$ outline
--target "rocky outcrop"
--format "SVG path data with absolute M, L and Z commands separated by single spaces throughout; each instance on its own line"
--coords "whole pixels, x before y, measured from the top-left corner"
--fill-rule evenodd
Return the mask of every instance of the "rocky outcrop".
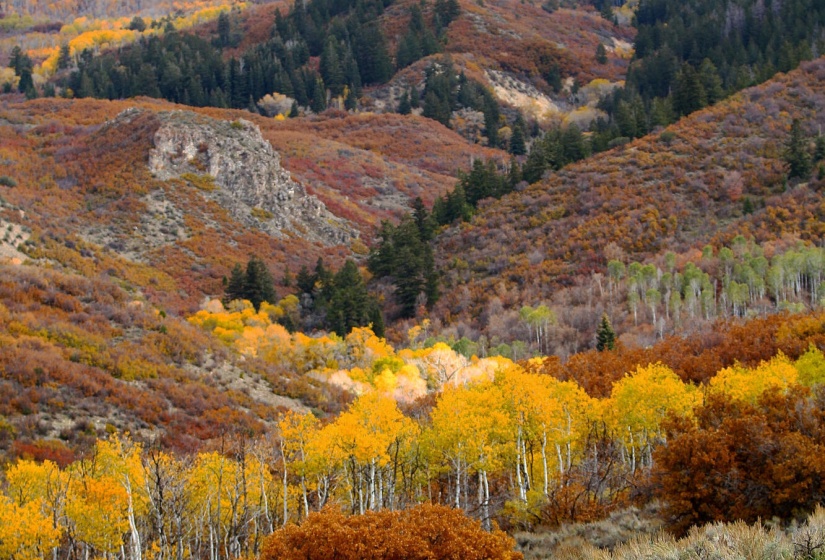
M 214 119 L 186 111 L 172 111 L 157 114 L 160 124 L 154 136 L 148 164 L 153 175 L 162 180 L 183 178 L 200 187 L 203 196 L 215 201 L 231 214 L 233 218 L 249 227 L 261 229 L 274 236 L 281 237 L 293 235 L 328 245 L 347 244 L 358 235 L 347 222 L 332 214 L 319 199 L 308 194 L 303 186 L 293 181 L 288 172 L 281 167 L 279 155 L 263 137 L 259 128 L 252 123 L 241 119 L 231 122 Z M 133 109 L 121 114 L 115 121 L 129 121 L 141 112 Z

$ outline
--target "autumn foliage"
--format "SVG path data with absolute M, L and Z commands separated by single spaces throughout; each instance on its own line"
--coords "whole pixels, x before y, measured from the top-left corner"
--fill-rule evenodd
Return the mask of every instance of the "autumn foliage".
M 460 510 L 444 506 L 425 504 L 407 510 L 368 512 L 363 515 L 347 517 L 338 510 L 330 508 L 312 514 L 300 525 L 290 525 L 277 531 L 266 540 L 260 560 L 325 560 L 331 558 L 343 560 L 442 560 L 460 558 L 470 560 L 516 560 L 522 558 L 520 553 L 513 552 L 514 541 L 502 531 L 487 532 L 483 530 L 480 523 L 469 518 Z
M 676 531 L 683 532 L 693 525 L 722 520 L 739 519 L 749 522 L 774 517 L 790 519 L 802 511 L 810 511 L 825 500 L 825 462 L 821 461 L 825 453 L 825 394 L 821 388 L 813 393 L 799 387 L 784 393 L 774 389 L 763 393 L 756 402 L 743 401 L 725 394 L 712 394 L 694 413 L 695 420 L 674 416 L 663 425 L 669 442 L 655 452 L 657 493 L 666 500 L 670 524 Z

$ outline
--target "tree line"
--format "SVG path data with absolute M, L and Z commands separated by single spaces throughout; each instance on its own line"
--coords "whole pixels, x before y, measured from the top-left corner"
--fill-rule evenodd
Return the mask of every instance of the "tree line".
M 825 381 L 825 357 L 813 348 L 795 362 L 781 355 L 755 368 L 736 366 L 722 369 L 702 388 L 686 383 L 662 363 L 640 366 L 615 383 L 607 399 L 590 398 L 578 385 L 502 362 L 497 370 L 463 382 L 447 382 L 435 399 L 403 409 L 378 389 L 359 396 L 341 415 L 324 424 L 311 413 L 284 412 L 266 436 L 253 437 L 239 424 L 215 441 L 215 446 L 190 455 L 174 455 L 117 435 L 98 442 L 86 457 L 67 466 L 21 459 L 9 466 L 0 506 L 0 549 L 11 557 L 41 558 L 51 554 L 114 555 L 136 560 L 153 553 L 165 558 L 242 556 L 260 553 L 266 534 L 328 506 L 354 515 L 407 509 L 423 502 L 447 505 L 470 514 L 489 529 L 497 515 L 528 526 L 537 521 L 548 524 L 597 518 L 633 499 L 634 491 L 646 486 L 666 505 L 672 527 L 682 532 L 691 524 L 737 518 L 747 520 L 776 515 L 784 519 L 812 510 L 821 498 L 822 463 L 809 460 L 825 452 L 825 415 L 817 388 Z M 700 460 L 719 454 L 730 457 L 730 461 Z
M 62 84 L 72 90 L 76 96 L 115 99 L 144 95 L 189 105 L 257 110 L 254 102 L 276 91 L 294 99 L 297 106 L 320 112 L 326 108 L 329 97 L 343 97 L 347 109 L 355 108 L 362 86 L 388 82 L 396 68 L 402 68 L 423 57 L 441 50 L 446 26 L 459 14 L 456 0 L 438 0 L 425 17 L 421 7 L 412 6 L 407 32 L 399 43 L 394 63 L 386 40 L 376 20 L 390 4 L 389 0 L 313 0 L 293 5 L 286 14 L 276 11 L 269 40 L 249 48 L 239 57 L 224 58 L 224 49 L 237 47 L 242 37 L 238 12 L 219 15 L 216 34 L 210 39 L 178 32 L 169 24 L 162 36 L 144 37 L 137 43 L 97 56 L 86 50 L 77 57 L 77 67 Z M 308 62 L 315 56 L 321 60 L 317 69 Z
M 239 263 L 234 266 L 229 278 L 225 279 L 224 304 L 230 306 L 235 300 L 248 300 L 257 312 L 263 303 L 280 304 L 288 310 L 278 316 L 278 320 L 290 333 L 300 329 L 309 331 L 318 327 L 345 337 L 354 327 L 370 326 L 380 337 L 384 332 L 384 322 L 382 313 L 376 298 L 370 294 L 363 278 L 354 261 L 348 259 L 337 272 L 325 266 L 321 257 L 311 273 L 305 265 L 300 269 L 294 282 L 288 270 L 281 282 L 286 288 L 295 288 L 292 301 L 279 300 L 272 275 L 263 261 L 253 256 L 248 262 L 245 269 Z
M 719 3 L 708 0 L 642 0 L 633 20 L 637 31 L 634 57 L 629 68 L 625 87 L 604 99 L 600 105 L 610 117 L 596 122 L 593 129 L 603 140 L 596 145 L 599 151 L 607 148 L 612 139 L 641 137 L 658 126 L 666 126 L 679 118 L 718 101 L 737 91 L 766 81 L 778 72 L 787 72 L 797 67 L 801 61 L 813 59 L 825 52 L 825 43 L 819 32 L 825 22 L 825 7 L 813 0 L 750 0 L 734 3 Z

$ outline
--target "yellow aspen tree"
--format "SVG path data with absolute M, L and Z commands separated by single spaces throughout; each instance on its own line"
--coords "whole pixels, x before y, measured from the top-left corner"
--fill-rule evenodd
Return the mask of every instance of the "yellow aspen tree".
M 787 356 L 780 352 L 777 356 L 766 362 L 762 362 L 755 368 L 747 368 L 738 364 L 721 370 L 711 379 L 709 384 L 710 390 L 724 393 L 735 399 L 753 403 L 769 388 L 787 389 L 791 385 L 797 383 L 799 376 L 797 369 Z
M 42 513 L 40 504 L 35 500 L 19 505 L 7 497 L 0 495 L 0 560 L 34 560 L 44 558 L 48 552 L 57 547 L 61 536 L 61 531 L 59 527 L 55 527 L 51 519 Z
M 610 399 L 606 404 L 608 421 L 622 440 L 629 457 L 626 457 L 630 465 L 631 471 L 635 471 L 639 462 L 647 466 L 652 465 L 652 440 L 662 437 L 660 426 L 662 420 L 671 412 L 681 415 L 689 415 L 699 401 L 700 394 L 696 387 L 683 383 L 671 369 L 660 363 L 641 367 L 614 384 Z
M 317 418 L 310 413 L 303 414 L 293 411 L 287 411 L 279 421 L 277 440 L 282 460 L 283 510 L 282 522 L 285 526 L 289 519 L 289 486 L 288 482 L 289 472 L 294 471 L 295 475 L 300 477 L 301 493 L 305 518 L 309 513 L 309 505 L 307 493 L 306 468 L 308 442 L 312 439 L 318 428 Z
M 123 437 L 114 436 L 108 440 L 97 441 L 95 459 L 99 476 L 109 478 L 121 485 L 126 495 L 127 505 L 126 513 L 129 526 L 131 556 L 132 560 L 141 560 L 143 548 L 137 522 L 138 517 L 145 515 L 148 510 L 148 499 L 145 489 L 144 471 L 141 461 L 142 445 L 134 442 L 127 435 Z
M 51 520 L 52 526 L 61 535 L 69 480 L 68 475 L 60 470 L 56 464 L 48 460 L 41 463 L 28 460 L 19 460 L 6 471 L 6 479 L 8 483 L 8 495 L 20 507 L 30 504 L 35 504 L 43 515 Z
M 427 436 L 427 441 L 436 456 L 440 455 L 454 473 L 454 506 L 460 508 L 467 505 L 467 495 L 470 473 L 478 474 L 478 501 L 485 525 L 489 525 L 489 491 L 488 474 L 498 472 L 503 469 L 507 446 L 512 444 L 512 421 L 507 413 L 501 388 L 488 381 L 482 381 L 458 387 L 446 386 L 431 414 L 431 424 Z M 462 492 L 466 495 L 462 501 Z
M 336 445 L 347 458 L 344 465 L 345 477 L 349 477 L 352 501 L 360 512 L 379 509 L 387 502 L 392 506 L 396 496 L 394 474 L 396 470 L 398 458 L 404 455 L 404 451 L 418 436 L 419 430 L 415 423 L 403 415 L 392 398 L 373 392 L 361 396 L 337 419 L 328 433 L 336 435 Z
M 803 355 L 798 358 L 794 364 L 798 373 L 798 380 L 799 384 L 811 387 L 818 385 L 825 384 L 825 356 L 815 345 L 811 344 L 809 348 Z

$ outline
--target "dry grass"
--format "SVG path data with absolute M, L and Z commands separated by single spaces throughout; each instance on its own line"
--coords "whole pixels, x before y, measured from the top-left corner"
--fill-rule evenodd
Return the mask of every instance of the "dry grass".
M 774 525 L 749 525 L 743 522 L 719 523 L 694 528 L 685 538 L 677 539 L 665 533 L 643 534 L 611 549 L 604 543 L 602 549 L 586 539 L 587 528 L 597 524 L 578 527 L 566 527 L 557 533 L 534 534 L 517 534 L 516 539 L 526 559 L 581 560 L 778 560 L 825 560 L 825 508 L 819 507 L 801 527 L 793 525 L 783 530 Z M 619 523 L 629 512 L 624 512 L 598 524 L 612 524 L 611 534 L 617 537 L 624 532 Z

